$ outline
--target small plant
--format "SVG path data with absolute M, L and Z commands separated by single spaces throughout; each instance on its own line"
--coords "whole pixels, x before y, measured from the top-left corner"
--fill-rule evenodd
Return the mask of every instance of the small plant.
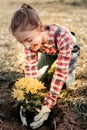
M 39 112 L 39 110 L 42 105 L 41 98 L 42 100 L 46 92 L 45 89 L 46 91 L 46 89 L 43 83 L 37 80 L 38 79 L 28 78 L 20 78 L 14 85 L 12 91 L 12 96 L 15 100 L 16 98 L 16 106 L 19 105 L 23 106 L 23 111 L 26 112 L 26 110 L 32 111 L 36 113 L 38 110 Z

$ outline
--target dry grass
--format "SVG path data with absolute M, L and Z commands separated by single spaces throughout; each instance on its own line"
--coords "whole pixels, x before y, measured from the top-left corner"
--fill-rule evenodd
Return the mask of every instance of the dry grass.
M 86 46 L 87 38 L 87 16 L 87 8 L 83 6 L 75 6 L 63 4 L 59 3 L 61 2 L 50 0 L 45 0 L 39 1 L 33 0 L 27 1 L 29 0 L 25 0 L 25 2 L 26 2 L 32 5 L 36 9 L 40 16 L 43 23 L 44 24 L 51 24 L 55 23 L 56 24 L 60 24 L 66 27 L 71 31 L 73 31 L 76 33 L 79 44 L 80 42 L 81 50 L 80 57 L 78 63 L 76 75 L 77 75 L 77 78 L 82 77 L 87 77 L 87 58 L 86 60 L 87 54 L 87 44 Z M 20 7 L 20 6 L 24 1 L 22 0 L 16 1 L 18 0 L 2 0 L 4 1 L 0 1 L 0 62 L 0 67 L 1 71 L 16 71 L 14 70 L 21 72 L 19 71 L 23 71 L 23 66 L 25 54 L 24 56 L 24 50 L 23 48 L 16 40 L 11 34 L 9 31 L 9 27 L 10 21 L 14 11 L 18 8 Z
M 82 73 L 85 69 L 86 72 L 87 61 L 86 59 L 87 53 L 86 55 L 87 49 L 87 44 L 86 46 L 87 37 L 86 39 L 87 29 L 87 10 L 85 7 L 81 6 L 75 6 L 60 4 L 59 2 L 51 0 L 45 1 L 47 0 L 43 0 L 39 2 L 35 1 L 37 0 L 30 1 L 26 0 L 24 1 L 33 5 L 39 14 L 44 24 L 51 24 L 55 23 L 56 24 L 60 24 L 75 32 L 77 36 L 77 38 L 81 46 L 81 52 L 77 70 L 78 71 Z M 0 1 L 0 61 L 1 61 L 0 65 L 0 69 L 4 71 L 7 70 L 23 70 L 24 54 L 23 48 L 15 39 L 9 32 L 9 27 L 10 21 L 14 11 L 18 8 L 20 7 L 21 3 L 25 2 L 22 0 L 17 1 L 15 0 L 2 0 L 4 1 Z M 20 68 L 19 66 L 20 64 Z
M 70 89 L 65 90 L 61 92 L 58 102 L 61 103 L 65 103 L 67 102 L 70 107 L 74 112 L 75 113 L 79 115 L 80 119 L 82 118 L 82 126 L 84 130 L 85 130 L 86 126 L 87 112 L 87 91 L 86 93 L 87 87 L 87 52 L 87 43 L 86 45 L 87 39 L 87 10 L 86 6 L 79 6 L 78 4 L 75 6 L 67 4 L 66 3 L 70 0 L 66 1 L 65 0 L 65 4 L 62 3 L 62 4 L 57 1 L 49 0 L 42 0 L 37 2 L 37 0 L 17 0 L 1 0 L 0 3 L 0 62 L 0 68 L 1 72 L 5 71 L 3 72 L 9 71 L 8 75 L 6 75 L 9 79 L 9 77 L 14 79 L 11 80 L 14 80 L 17 75 L 16 74 L 15 72 L 14 76 L 10 71 L 23 72 L 23 68 L 24 58 L 25 57 L 23 48 L 15 39 L 10 33 L 9 30 L 9 26 L 12 15 L 15 10 L 20 7 L 21 3 L 27 2 L 28 3 L 35 7 L 41 18 L 43 23 L 46 24 L 51 24 L 55 23 L 56 24 L 60 24 L 67 27 L 70 31 L 74 31 L 76 33 L 78 41 L 79 42 L 81 47 L 81 51 L 78 63 L 76 74 L 76 79 L 74 83 L 71 87 Z M 7 90 L 3 90 L 4 93 L 5 91 L 5 94 Z M 0 92 L 2 93 L 2 92 L 2 88 Z M 76 0 L 76 2 L 78 1 L 80 0 Z M 75 1 L 73 0 L 74 1 L 69 1 L 71 2 Z M 2 74 L 2 73 L 0 74 L 1 76 Z

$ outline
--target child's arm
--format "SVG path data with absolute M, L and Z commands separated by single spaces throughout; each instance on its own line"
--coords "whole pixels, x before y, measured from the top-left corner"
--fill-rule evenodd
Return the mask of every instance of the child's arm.
M 37 78 L 38 69 L 37 68 L 38 60 L 38 56 L 35 52 L 31 51 L 33 50 L 25 49 L 26 57 L 25 70 L 25 77 L 36 78 Z
M 74 42 L 68 32 L 62 32 L 58 35 L 57 40 L 57 45 L 59 52 L 58 57 L 56 61 L 56 67 L 55 72 L 53 76 L 50 88 L 50 90 L 46 98 L 45 97 L 45 101 L 44 104 L 48 106 L 50 108 L 51 108 L 56 104 L 56 100 L 58 96 L 58 94 L 59 94 L 62 87 L 68 75 L 69 67 L 69 65 L 71 57 L 71 53 L 74 43 Z
M 59 35 L 57 40 L 59 52 L 56 64 L 56 69 L 52 79 L 50 90 L 47 96 L 44 101 L 44 104 L 41 109 L 40 113 L 36 116 L 35 115 L 34 122 L 29 125 L 33 128 L 31 129 L 35 129 L 41 126 L 44 122 L 45 121 L 48 119 L 49 114 L 51 110 L 50 108 L 53 108 L 56 103 L 57 98 L 60 91 L 68 75 L 69 65 L 71 57 L 71 52 L 73 47 L 73 43 L 74 43 L 70 36 L 67 34 L 61 34 L 60 37 Z M 46 110 L 45 110 L 43 106 L 47 107 L 46 108 Z

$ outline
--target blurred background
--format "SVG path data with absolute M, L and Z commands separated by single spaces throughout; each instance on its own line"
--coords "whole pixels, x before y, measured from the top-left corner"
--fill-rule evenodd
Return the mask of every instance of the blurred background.
M 31 4 L 37 11 L 44 25 L 45 24 L 59 24 L 66 27 L 67 28 L 71 31 L 75 32 L 78 41 L 81 47 L 80 58 L 79 56 L 78 64 L 76 72 L 76 79 L 73 85 L 69 88 L 61 91 L 61 92 L 58 98 L 58 104 L 62 104 L 61 108 L 61 112 L 59 107 L 58 112 L 58 116 L 56 115 L 58 119 L 58 120 L 54 123 L 59 125 L 57 126 L 60 130 L 87 130 L 87 0 L 34 0 L 0 0 L 0 128 L 4 130 L 27 130 L 18 124 L 14 124 L 18 122 L 18 114 L 16 108 L 14 111 L 13 106 L 14 101 L 11 96 L 11 91 L 12 83 L 20 77 L 23 76 L 23 72 L 25 59 L 25 55 L 23 46 L 19 43 L 16 40 L 11 34 L 9 30 L 9 27 L 11 19 L 13 14 L 21 5 L 23 3 Z M 50 80 L 54 71 L 54 70 L 51 69 L 46 77 L 46 81 L 47 85 L 50 84 Z M 2 78 L 6 78 L 6 80 L 4 79 Z M 61 116 L 59 115 L 63 115 L 63 117 Z M 55 112 L 57 112 L 56 109 Z
M 32 5 L 37 11 L 42 20 L 43 24 L 59 24 L 66 27 L 67 28 L 71 31 L 73 31 L 75 32 L 79 43 L 80 43 L 81 47 L 81 52 L 77 70 L 80 73 L 82 73 L 87 70 L 87 59 L 86 61 L 87 53 L 87 30 L 87 0 L 43 0 L 39 1 L 35 0 L 3 0 L 1 1 L 0 2 L 0 71 L 16 71 L 20 72 L 23 71 L 23 66 L 25 54 L 24 55 L 24 50 L 23 46 L 19 44 L 9 31 L 9 26 L 11 18 L 14 12 L 20 7 L 22 3 L 27 3 Z

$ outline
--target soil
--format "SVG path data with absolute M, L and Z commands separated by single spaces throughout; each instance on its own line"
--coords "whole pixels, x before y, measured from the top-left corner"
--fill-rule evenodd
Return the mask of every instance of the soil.
M 75 99 L 75 96 L 79 96 L 79 93 L 84 95 L 86 99 L 87 93 L 86 91 L 87 87 L 83 89 L 82 90 L 79 88 L 78 92 L 73 90 L 73 92 L 71 89 L 63 90 L 62 91 L 58 100 L 58 102 L 50 114 L 50 115 L 47 121 L 45 121 L 43 125 L 39 128 L 36 130 L 87 130 L 87 102 L 84 104 L 77 104 L 77 106 L 73 105 L 66 100 L 66 102 L 62 102 L 66 99 L 72 98 L 71 97 Z M 11 91 L 12 83 L 14 83 L 15 82 L 10 79 L 8 78 L 9 79 L 4 78 L 3 80 L 1 77 L 0 84 L 0 130 L 30 130 L 32 129 L 28 126 L 29 127 L 22 126 L 19 114 L 19 109 L 18 107 L 14 107 L 15 102 L 13 98 L 11 96 Z M 32 113 L 27 112 L 26 114 L 27 116 L 27 121 L 29 125 L 33 120 L 34 114 Z M 76 107 L 79 112 L 78 105 L 80 106 L 80 109 L 83 108 L 83 111 L 81 112 L 84 112 L 85 116 L 83 115 L 84 117 L 78 115 L 78 113 L 75 113 L 74 109 L 75 111 Z M 19 74 L 15 72 L 13 72 L 12 71 L 12 76 L 15 73 L 15 77 L 18 77 Z M 5 77 L 9 74 L 8 73 L 4 73 Z
M 62 25 L 66 27 L 71 31 L 75 32 L 76 35 L 81 47 L 81 50 L 77 68 L 76 73 L 76 79 L 74 83 L 70 88 L 64 89 L 61 92 L 58 98 L 58 101 L 56 105 L 50 114 L 50 115 L 47 121 L 39 128 L 36 130 L 87 130 L 87 9 L 86 2 L 85 0 L 84 5 L 78 4 L 78 2 L 83 1 L 81 0 L 76 0 L 78 5 L 71 5 L 64 0 L 60 0 L 65 2 L 61 4 L 56 0 L 44 0 L 42 0 L 37 2 L 37 0 L 25 0 L 26 3 L 32 4 L 36 9 L 39 13 L 44 24 L 49 24 L 53 23 Z M 31 130 L 30 126 L 27 128 L 23 126 L 22 125 L 19 114 L 19 109 L 18 107 L 14 107 L 15 102 L 13 98 L 11 96 L 12 85 L 19 77 L 23 76 L 23 72 L 24 68 L 23 69 L 25 59 L 24 50 L 24 48 L 20 45 L 18 43 L 9 32 L 9 25 L 11 17 L 13 14 L 13 12 L 18 9 L 23 2 L 24 4 L 24 0 L 16 1 L 18 0 L 1 0 L 0 3 L 0 130 Z M 27 118 L 28 124 L 33 121 L 33 117 L 34 117 L 33 113 L 27 113 Z M 49 84 L 49 80 L 46 79 L 48 82 Z

